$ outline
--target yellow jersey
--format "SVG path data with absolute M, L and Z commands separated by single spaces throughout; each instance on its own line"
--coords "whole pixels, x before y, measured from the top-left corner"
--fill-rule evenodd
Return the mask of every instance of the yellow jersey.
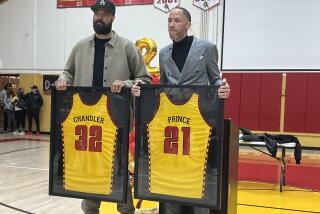
M 106 95 L 102 95 L 99 101 L 93 105 L 87 105 L 82 102 L 79 94 L 74 94 L 72 107 L 68 116 L 62 124 L 64 173 L 64 188 L 68 190 L 80 192 L 99 194 L 110 194 L 112 191 L 112 186 L 113 164 L 117 133 L 117 128 L 109 115 L 107 108 L 108 99 Z
M 151 193 L 163 194 L 167 195 L 190 198 L 202 198 L 203 196 L 207 158 L 211 128 L 206 122 L 199 111 L 199 94 L 194 94 L 185 104 L 176 104 L 172 103 L 163 91 L 160 95 L 160 103 L 156 114 L 152 120 L 148 125 L 149 161 L 149 187 Z

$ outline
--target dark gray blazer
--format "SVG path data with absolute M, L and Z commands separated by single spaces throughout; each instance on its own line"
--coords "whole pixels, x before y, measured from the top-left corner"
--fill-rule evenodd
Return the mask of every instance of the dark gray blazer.
M 217 49 L 215 45 L 207 41 L 201 40 L 194 37 L 191 47 L 184 66 L 181 73 L 172 58 L 172 53 L 173 43 L 167 46 L 160 50 L 159 56 L 160 72 L 160 83 L 170 85 L 207 85 L 211 84 L 216 85 L 220 85 L 222 81 L 221 80 L 219 68 L 217 63 L 218 61 L 218 53 Z

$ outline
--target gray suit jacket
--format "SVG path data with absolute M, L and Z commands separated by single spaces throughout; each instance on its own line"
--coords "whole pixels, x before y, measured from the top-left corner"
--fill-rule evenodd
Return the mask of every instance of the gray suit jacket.
M 218 59 L 218 54 L 217 49 L 215 45 L 207 41 L 201 40 L 194 37 L 191 47 L 184 66 L 181 73 L 172 58 L 172 54 L 173 44 L 167 46 L 160 50 L 159 56 L 160 72 L 160 83 L 168 85 L 207 85 L 212 84 L 217 86 L 221 84 L 221 80 L 219 68 L 217 63 Z

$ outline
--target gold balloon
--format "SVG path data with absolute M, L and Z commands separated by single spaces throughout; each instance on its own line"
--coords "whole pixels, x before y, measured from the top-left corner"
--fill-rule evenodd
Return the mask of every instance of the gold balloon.
M 134 172 L 134 161 L 130 161 L 128 165 L 128 171 L 133 174 Z
M 142 53 L 145 48 L 146 51 L 143 56 L 146 66 L 147 70 L 152 74 L 159 74 L 160 72 L 160 71 L 159 67 L 154 67 L 150 66 L 150 63 L 154 58 L 157 53 L 157 46 L 155 42 L 152 39 L 148 38 L 143 38 L 141 39 L 136 41 L 135 45 L 139 48 Z
M 133 156 L 130 152 L 128 155 L 128 158 L 129 162 L 134 161 L 134 154 Z

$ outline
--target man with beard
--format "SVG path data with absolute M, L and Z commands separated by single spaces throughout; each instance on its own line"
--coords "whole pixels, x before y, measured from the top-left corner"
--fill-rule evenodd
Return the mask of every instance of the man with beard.
M 97 0 L 95 4 L 90 7 L 94 13 L 93 18 L 93 26 L 95 34 L 78 42 L 73 49 L 66 64 L 65 70 L 59 77 L 55 84 L 58 90 L 66 90 L 68 84 L 76 86 L 82 86 L 111 87 L 111 92 L 120 92 L 123 87 L 127 87 L 139 89 L 138 82 L 151 83 L 151 76 L 147 73 L 143 58 L 140 52 L 132 42 L 120 36 L 112 30 L 112 26 L 115 16 L 115 6 L 113 2 L 106 0 Z M 88 214 L 99 213 L 99 209 L 101 201 L 89 200 L 83 200 L 83 211 Z M 131 191 L 128 191 L 127 204 L 118 204 L 117 208 L 120 213 L 133 214 L 135 209 L 133 203 Z M 131 113 L 133 112 L 131 104 Z

